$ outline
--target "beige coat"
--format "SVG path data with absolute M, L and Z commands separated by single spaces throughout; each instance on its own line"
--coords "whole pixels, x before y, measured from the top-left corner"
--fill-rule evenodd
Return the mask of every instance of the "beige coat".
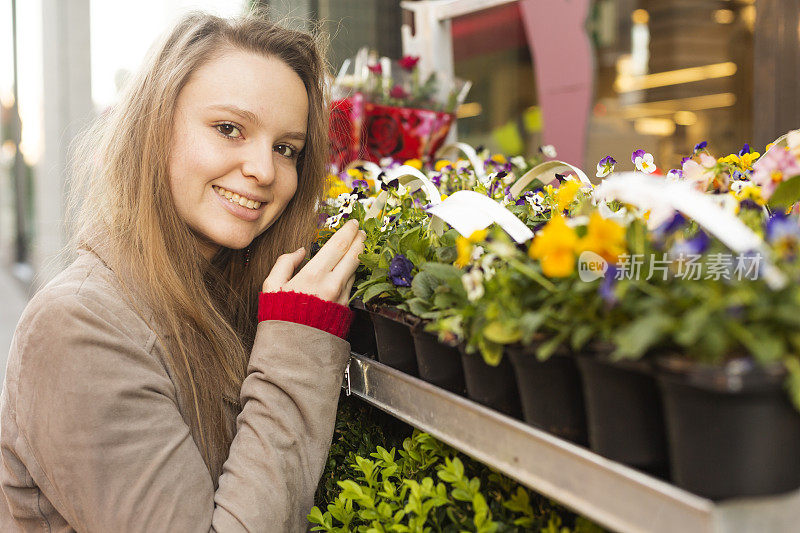
M 31 299 L 16 329 L 8 361 L 0 408 L 0 531 L 162 532 L 303 531 L 332 438 L 338 394 L 350 347 L 346 341 L 315 328 L 287 322 L 260 322 L 240 396 L 243 409 L 237 418 L 231 406 L 228 424 L 237 428 L 216 490 L 187 424 L 190 413 L 180 399 L 154 333 L 121 296 L 121 289 L 112 272 L 94 252 L 81 251 L 76 261 Z

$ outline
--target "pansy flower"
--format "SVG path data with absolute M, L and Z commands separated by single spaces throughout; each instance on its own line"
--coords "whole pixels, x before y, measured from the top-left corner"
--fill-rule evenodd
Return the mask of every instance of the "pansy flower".
M 566 277 L 573 273 L 575 268 L 575 246 L 578 240 L 575 230 L 567 225 L 565 219 L 561 216 L 554 216 L 534 238 L 528 252 L 531 259 L 539 259 L 543 274 L 549 277 Z
M 800 174 L 800 164 L 793 154 L 788 150 L 784 148 L 774 148 L 767 153 L 753 165 L 753 171 L 751 179 L 756 184 L 761 186 L 762 193 L 766 198 L 770 198 L 780 183 Z
M 695 145 L 693 152 L 693 154 L 695 154 L 704 149 L 707 147 L 708 143 L 707 141 L 703 141 Z
M 597 170 L 596 177 L 603 178 L 613 172 L 617 162 L 612 156 L 606 156 L 600 160 L 597 165 Z
M 412 271 L 413 267 L 413 263 L 402 254 L 397 254 L 392 259 L 389 266 L 389 276 L 390 280 L 395 286 L 410 287 L 413 277 Z
M 484 295 L 483 276 L 481 269 L 473 268 L 470 271 L 462 275 L 461 280 L 469 301 L 473 302 L 479 299 Z
M 683 178 L 683 171 L 680 169 L 672 169 L 668 171 L 666 178 L 669 180 L 679 180 Z
M 549 145 L 544 145 L 539 148 L 540 152 L 546 157 L 550 158 L 554 158 L 558 155 L 554 146 L 547 144 Z
M 643 149 L 639 149 L 632 152 L 631 160 L 634 164 L 636 169 L 642 172 L 650 174 L 656 170 L 653 155 L 644 151 Z

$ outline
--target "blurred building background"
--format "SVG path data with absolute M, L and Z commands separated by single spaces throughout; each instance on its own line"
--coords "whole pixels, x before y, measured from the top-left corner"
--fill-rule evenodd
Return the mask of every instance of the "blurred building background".
M 402 24 L 417 32 L 427 28 L 396 0 L 33 0 L 0 0 L 0 277 L 0 288 L 6 313 L 13 317 L 30 293 L 63 266 L 52 258 L 65 242 L 63 220 L 69 144 L 92 119 L 115 101 L 117 90 L 142 59 L 150 43 L 182 13 L 194 7 L 232 16 L 253 2 L 269 6 L 277 18 L 290 17 L 319 22 L 333 36 L 329 60 L 334 71 L 363 45 L 395 58 L 403 54 Z M 736 152 L 745 141 L 759 148 L 789 129 L 800 127 L 800 2 L 796 0 L 582 0 L 589 5 L 585 27 L 592 47 L 592 96 L 583 161 L 570 161 L 591 170 L 601 157 L 612 154 L 626 170 L 632 149 L 643 148 L 654 153 L 660 168 L 672 168 L 703 139 L 717 154 Z M 474 86 L 458 113 L 458 138 L 511 155 L 535 152 L 542 142 L 545 123 L 537 93 L 536 68 L 519 2 L 507 0 L 464 1 L 472 8 L 443 25 L 447 45 L 436 49 L 449 56 L 455 75 L 473 82 Z M 549 41 L 546 52 L 557 55 L 569 48 L 568 35 Z M 567 0 L 542 0 L 532 3 L 538 9 L 551 9 Z M 411 0 L 415 5 L 432 4 L 439 0 Z

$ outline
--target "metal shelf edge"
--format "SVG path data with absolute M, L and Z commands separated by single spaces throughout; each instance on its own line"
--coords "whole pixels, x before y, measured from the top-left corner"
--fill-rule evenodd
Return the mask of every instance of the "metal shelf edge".
M 353 352 L 349 366 L 349 385 L 351 392 L 371 404 L 428 433 L 536 491 L 613 530 L 625 533 L 651 532 L 718 533 L 724 532 L 761 531 L 768 524 L 781 528 L 800 522 L 800 491 L 783 497 L 718 504 L 680 489 L 670 484 L 600 456 L 585 449 Z

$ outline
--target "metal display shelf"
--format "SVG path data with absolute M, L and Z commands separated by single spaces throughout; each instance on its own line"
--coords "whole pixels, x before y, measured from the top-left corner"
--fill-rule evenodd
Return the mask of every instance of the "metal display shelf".
M 714 502 L 682 490 L 666 482 L 602 457 L 590 451 L 370 359 L 353 353 L 342 386 L 360 398 L 403 421 L 426 432 L 525 485 L 610 529 L 624 533 L 632 532 L 729 533 L 800 532 L 800 491 L 778 496 Z

